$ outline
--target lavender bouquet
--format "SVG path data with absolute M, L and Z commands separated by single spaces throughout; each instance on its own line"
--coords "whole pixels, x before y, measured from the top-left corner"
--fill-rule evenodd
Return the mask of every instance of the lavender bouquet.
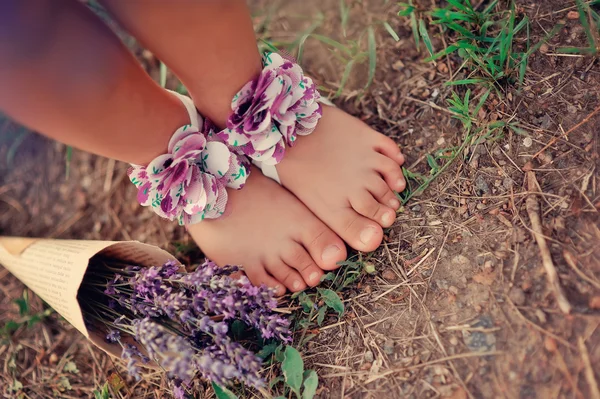
M 115 259 L 96 257 L 91 260 L 79 293 L 79 299 L 88 329 L 105 333 L 107 342 L 120 346 L 122 358 L 126 360 L 129 373 L 139 380 L 141 365 L 151 363 L 163 369 L 172 384 L 175 398 L 185 398 L 187 390 L 192 389 L 199 376 L 223 386 L 237 381 L 260 390 L 265 383 L 260 374 L 262 361 L 254 352 L 233 339 L 230 330 L 231 323 L 238 320 L 257 330 L 263 338 L 291 342 L 289 321 L 274 312 L 277 303 L 271 290 L 264 286 L 260 287 L 253 286 L 246 277 L 233 278 L 232 274 L 239 271 L 238 267 L 230 266 L 222 268 L 210 261 L 198 266 L 192 273 L 182 272 L 177 262 L 168 262 L 161 266 L 146 267 L 125 264 Z

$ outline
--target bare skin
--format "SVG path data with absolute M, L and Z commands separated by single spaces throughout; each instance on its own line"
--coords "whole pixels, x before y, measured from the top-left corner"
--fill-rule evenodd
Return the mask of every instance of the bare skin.
M 400 205 L 392 190 L 401 191 L 406 186 L 400 167 L 405 160 L 396 144 L 390 139 L 374 131 L 358 120 L 337 109 L 325 107 L 323 117 L 313 134 L 299 139 L 293 148 L 289 148 L 278 169 L 283 185 L 297 197 L 317 216 L 352 247 L 362 251 L 372 251 L 380 245 L 383 235 L 382 227 L 389 227 L 395 220 L 395 211 Z M 231 98 L 247 82 L 260 73 L 261 67 L 250 16 L 244 0 L 170 3 L 166 5 L 160 1 L 141 2 L 106 0 L 102 1 L 126 28 L 170 67 L 177 74 L 189 91 L 198 109 L 223 128 L 230 113 Z M 205 249 L 207 238 L 203 226 L 198 225 L 190 227 L 190 232 Z M 291 272 L 293 268 L 289 268 L 281 275 Z M 314 258 L 315 263 L 320 265 L 318 258 Z
M 113 33 L 77 0 L 7 0 L 0 2 L 0 87 L 0 109 L 30 128 L 83 150 L 132 163 L 144 164 L 164 152 L 172 132 L 188 122 L 187 112 L 179 100 L 153 82 Z M 202 246 L 203 250 L 219 264 L 243 264 L 251 281 L 256 284 L 264 283 L 277 289 L 282 295 L 286 288 L 296 291 L 318 283 L 324 271 L 334 269 L 337 262 L 346 258 L 344 242 L 290 193 L 255 170 L 242 191 L 231 190 L 226 215 L 218 220 L 204 222 L 190 227 L 190 233 Z

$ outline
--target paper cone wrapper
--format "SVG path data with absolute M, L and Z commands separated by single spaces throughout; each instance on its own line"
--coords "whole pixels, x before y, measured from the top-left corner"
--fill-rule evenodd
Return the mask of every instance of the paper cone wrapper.
M 60 240 L 23 238 L 15 237 L 0 237 L 0 263 L 53 308 L 85 336 L 107 353 L 118 356 L 121 348 L 106 343 L 103 335 L 95 331 L 88 331 L 84 322 L 81 307 L 77 298 L 77 294 L 89 264 L 90 259 L 96 255 L 106 256 L 143 266 L 161 265 L 170 260 L 176 260 L 173 256 L 160 248 L 135 241 L 116 242 L 112 241 Z

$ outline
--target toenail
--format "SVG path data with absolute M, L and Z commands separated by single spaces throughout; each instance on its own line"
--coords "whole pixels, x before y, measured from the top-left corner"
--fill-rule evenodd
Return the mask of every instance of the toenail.
M 315 282 L 318 281 L 319 277 L 319 273 L 318 272 L 314 272 L 310 274 L 309 279 L 311 282 Z
M 405 183 L 404 179 L 400 179 L 400 181 L 399 179 L 397 183 L 398 191 L 399 191 L 403 190 L 405 186 Z
M 302 285 L 301 282 L 297 281 L 296 280 L 293 284 L 293 288 L 294 290 L 298 290 L 300 289 Z
M 392 223 L 393 223 L 394 217 L 395 216 L 393 213 L 387 212 L 382 215 L 382 223 L 388 225 Z
M 322 260 L 326 262 L 331 261 L 338 257 L 339 251 L 340 253 L 340 248 L 336 245 L 329 245 L 324 251 L 322 255 Z
M 403 161 L 404 163 L 404 155 L 401 153 L 400 152 L 397 156 L 398 161 L 402 163 Z
M 369 245 L 371 241 L 377 232 L 377 229 L 373 227 L 367 227 L 367 228 L 363 230 L 360 234 L 360 239 L 363 244 L 368 245 Z
M 389 205 L 394 209 L 398 209 L 400 207 L 400 203 L 397 199 L 393 198 L 389 201 Z

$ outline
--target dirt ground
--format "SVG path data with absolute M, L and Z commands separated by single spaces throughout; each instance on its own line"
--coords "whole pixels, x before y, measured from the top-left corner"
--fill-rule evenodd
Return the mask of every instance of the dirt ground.
M 600 363 L 600 193 L 598 189 L 600 112 L 600 63 L 597 57 L 555 55 L 556 47 L 581 43 L 584 34 L 577 20 L 566 18 L 574 3 L 558 1 L 517 1 L 518 11 L 532 19 L 531 41 L 536 42 L 559 20 L 566 20 L 566 27 L 537 53 L 533 53 L 522 91 L 507 83 L 501 96 L 493 93 L 478 116 L 481 121 L 508 120 L 518 122 L 524 135 L 508 130 L 502 137 L 471 144 L 424 193 L 410 200 L 403 208 L 395 225 L 386 232 L 385 243 L 369 258 L 377 270 L 343 293 L 347 311 L 341 321 L 331 317 L 302 351 L 306 363 L 320 373 L 319 398 L 597 398 Z M 376 28 L 377 70 L 372 86 L 363 94 L 361 90 L 367 79 L 367 62 L 356 67 L 336 104 L 397 141 L 405 151 L 408 169 L 427 174 L 426 154 L 462 143 L 462 131 L 447 109 L 446 99 L 455 88 L 443 85 L 461 62 L 453 57 L 426 64 L 415 46 L 407 19 L 396 17 L 397 6 L 383 1 L 352 1 L 345 38 L 340 21 L 339 0 L 307 0 L 300 2 L 252 2 L 259 36 L 274 42 L 292 41 L 323 12 L 324 20 L 316 32 L 341 41 L 360 38 L 368 25 L 386 20 L 401 36 L 397 43 L 383 28 Z M 126 180 L 126 165 L 74 150 L 66 179 L 65 147 L 34 134 L 27 136 L 12 158 L 9 144 L 0 145 L 0 235 L 111 240 L 138 240 L 166 248 L 193 262 L 200 254 L 182 228 L 161 220 L 136 204 L 134 187 Z M 114 381 L 121 366 L 91 346 L 81 335 L 55 314 L 30 328 L 19 328 L 0 348 L 0 393 L 8 397 L 15 377 L 23 384 L 26 398 L 87 397 L 107 380 Z M 324 93 L 337 91 L 344 66 L 319 42 L 307 39 L 303 66 L 323 87 Z M 527 210 L 534 202 L 540 206 L 542 230 L 560 283 L 572 308 L 570 314 L 563 313 L 547 280 L 539 245 L 532 235 L 532 221 Z M 0 267 L 0 321 L 20 318 L 13 300 L 22 296 L 25 287 Z M 159 377 L 138 383 L 125 379 L 124 397 L 167 397 Z M 158 62 L 149 53 L 140 52 L 141 61 L 156 77 Z M 30 293 L 32 312 L 41 311 L 41 301 Z M 435 46 L 443 48 L 441 36 L 430 33 Z M 14 133 L 15 127 L 5 123 L 2 135 Z M 77 366 L 77 373 L 64 366 L 71 361 Z M 430 7 L 430 2 L 415 1 L 419 6 Z M 532 175 L 539 185 L 529 183 Z

